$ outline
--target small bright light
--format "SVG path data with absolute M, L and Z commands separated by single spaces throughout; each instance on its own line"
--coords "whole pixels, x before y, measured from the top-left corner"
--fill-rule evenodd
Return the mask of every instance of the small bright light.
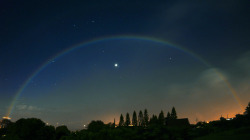
M 7 116 L 8 117 L 3 117 L 3 119 L 6 119 L 11 120 L 11 118 Z
M 115 63 L 114 66 L 117 67 L 118 67 L 118 63 Z

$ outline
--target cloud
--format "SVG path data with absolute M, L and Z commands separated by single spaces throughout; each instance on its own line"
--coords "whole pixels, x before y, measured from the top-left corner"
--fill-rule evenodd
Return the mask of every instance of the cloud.
M 15 107 L 19 110 L 26 110 L 27 109 L 27 105 L 19 105 Z
M 199 75 L 193 79 L 190 79 L 189 83 L 181 84 L 173 84 L 167 87 L 167 93 L 169 93 L 169 95 L 183 95 L 183 92 L 185 92 L 185 95 L 188 96 L 200 96 L 196 98 L 198 99 L 201 96 L 208 95 L 212 95 L 212 93 L 211 91 L 220 91 L 224 90 L 224 92 L 226 87 L 225 80 L 227 79 L 226 75 L 222 74 L 222 73 L 219 69 L 213 68 L 211 68 L 204 71 Z M 224 93 L 222 92 L 214 92 L 216 93 L 216 95 Z M 209 93 L 209 94 L 206 93 L 210 92 Z
M 35 106 L 27 105 L 17 105 L 16 108 L 17 110 L 22 111 L 38 111 L 42 110 L 42 109 Z
M 229 73 L 231 77 L 230 78 L 230 83 L 232 83 L 234 85 L 237 92 L 240 97 L 241 101 L 242 99 L 243 106 L 246 106 L 249 101 L 250 97 L 250 85 L 249 87 L 250 79 L 250 51 L 242 55 L 241 56 L 240 58 L 236 60 L 236 65 L 227 73 Z
M 203 72 L 200 76 L 197 82 L 199 83 L 203 83 L 206 86 L 213 87 L 217 87 L 217 86 L 222 84 L 226 78 L 225 79 L 225 75 L 221 74 L 223 73 L 218 70 L 220 69 L 212 68 L 210 69 L 208 69 L 204 71 Z
M 40 112 L 41 109 L 35 106 L 28 106 L 28 108 L 27 109 L 31 111 L 36 110 L 36 111 L 39 110 Z
M 189 118 L 193 118 L 192 122 L 195 122 L 194 118 L 198 118 L 200 120 L 211 120 L 218 119 L 222 115 L 226 118 L 227 114 L 231 117 L 238 113 L 242 113 L 239 102 L 244 108 L 250 100 L 250 85 L 249 87 L 250 79 L 250 52 L 247 52 L 233 62 L 228 67 L 214 68 L 210 68 L 205 70 L 192 79 L 190 79 L 189 83 L 179 84 L 173 84 L 166 87 L 165 92 L 167 93 L 166 98 L 170 104 L 180 107 L 182 113 L 187 114 Z M 232 89 L 236 91 L 236 95 L 232 93 Z M 239 96 L 240 101 L 234 97 Z M 185 108 L 182 106 L 185 105 Z M 193 113 L 189 113 L 193 111 Z
M 236 61 L 237 65 L 249 74 L 250 74 L 250 51 L 248 52 L 247 52 L 244 54 Z

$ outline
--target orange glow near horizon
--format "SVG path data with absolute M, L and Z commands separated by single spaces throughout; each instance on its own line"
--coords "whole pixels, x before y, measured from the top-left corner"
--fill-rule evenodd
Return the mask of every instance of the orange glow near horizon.
M 11 120 L 11 118 L 9 117 L 3 117 L 1 118 Z
M 212 121 L 219 120 L 221 116 L 227 119 L 228 118 L 234 118 L 236 114 L 243 114 L 243 111 L 240 110 L 240 111 L 236 109 L 228 111 L 224 110 L 226 111 L 221 111 L 221 113 L 213 114 L 215 115 L 207 119 L 202 119 L 198 121 L 201 121 L 209 122 Z M 111 115 L 109 115 L 103 116 L 103 120 L 102 120 L 105 124 L 112 123 L 114 122 L 114 118 L 115 119 L 115 123 L 118 124 L 119 124 L 119 121 L 120 115 L 117 115 L 117 114 L 113 116 Z M 183 115 L 177 118 L 188 118 L 190 123 L 192 124 L 196 124 L 195 119 L 195 118 Z M 130 113 L 130 118 L 132 122 L 132 118 Z M 151 116 L 153 115 L 149 114 L 150 118 L 151 118 Z

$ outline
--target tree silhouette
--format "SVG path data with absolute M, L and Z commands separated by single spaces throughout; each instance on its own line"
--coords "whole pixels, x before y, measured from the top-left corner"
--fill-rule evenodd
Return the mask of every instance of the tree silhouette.
M 170 119 L 171 119 L 171 115 L 169 111 L 168 110 L 167 116 L 165 120 L 165 125 L 169 125 L 167 124 Z
M 30 118 L 26 119 L 20 119 L 13 123 L 9 129 L 8 127 L 8 134 L 6 135 L 6 139 L 22 139 L 29 140 L 33 139 L 40 140 L 51 140 L 55 138 L 55 131 L 54 127 L 46 126 L 44 122 L 39 119 L 35 118 Z
M 140 110 L 138 118 L 138 122 L 139 126 L 143 126 L 144 124 L 144 119 L 142 111 Z
M 167 117 L 165 118 L 170 119 L 171 117 L 171 115 L 169 111 L 167 114 Z
M 127 112 L 126 117 L 125 125 L 128 126 L 131 124 L 129 113 L 128 114 Z
M 92 132 L 98 132 L 104 128 L 105 126 L 105 125 L 102 121 L 98 120 L 96 121 L 91 121 L 88 126 L 88 130 Z
M 225 118 L 221 116 L 220 119 L 221 122 L 226 121 L 226 118 Z
M 177 114 L 175 108 L 176 107 L 173 107 L 171 113 L 171 117 L 169 118 L 173 119 L 177 119 Z
M 5 128 L 12 124 L 12 122 L 8 119 L 2 119 L 4 120 L 0 121 L 0 128 Z
M 121 113 L 120 119 L 119 126 L 124 126 L 124 118 L 122 114 Z
M 148 126 L 149 122 L 149 118 L 147 109 L 145 109 L 144 112 L 144 126 Z
M 137 126 L 137 118 L 136 111 L 133 112 L 132 124 L 133 126 Z
M 115 119 L 114 117 L 114 124 L 113 122 L 112 126 L 114 129 L 116 125 Z
M 56 135 L 56 139 L 58 139 L 58 140 L 65 136 L 67 136 L 71 133 L 70 132 L 67 127 L 68 126 L 62 125 L 64 126 L 60 126 L 56 127 L 56 131 L 55 129 Z
M 249 101 L 248 105 L 245 110 L 244 114 L 249 120 L 250 118 L 250 103 Z
M 164 125 L 165 124 L 165 120 L 163 111 L 161 110 L 160 114 L 159 115 L 158 120 L 160 125 Z
M 154 125 L 158 124 L 158 120 L 156 115 L 153 114 L 151 118 L 150 119 L 149 125 L 150 123 L 150 125 Z
M 39 133 L 42 133 L 41 136 L 42 134 L 42 138 L 40 135 L 40 140 L 44 139 L 45 140 L 55 140 L 56 138 L 56 132 L 55 127 L 50 125 L 46 125 L 43 129 L 43 131 Z

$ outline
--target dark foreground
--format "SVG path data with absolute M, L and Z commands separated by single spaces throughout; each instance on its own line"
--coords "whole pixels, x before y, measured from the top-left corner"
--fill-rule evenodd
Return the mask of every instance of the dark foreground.
M 54 126 L 47 126 L 39 119 L 32 118 L 30 119 L 21 119 L 5 128 L 0 129 L 1 140 L 193 140 L 191 139 L 198 140 L 250 140 L 250 128 L 249 121 L 244 123 L 249 123 L 244 125 L 236 126 L 235 122 L 223 122 L 219 121 L 215 123 L 222 123 L 220 124 L 206 123 L 202 123 L 189 127 L 171 127 L 155 125 L 149 126 L 147 128 L 141 127 L 118 127 L 114 128 L 112 125 L 108 125 L 104 124 L 100 121 L 94 121 L 90 124 L 88 129 L 74 132 L 69 131 L 66 126 L 52 127 Z
M 146 123 L 141 120 L 139 123 L 136 122 L 136 112 L 132 120 L 132 124 L 138 124 L 140 125 L 135 126 L 131 126 L 131 125 L 128 113 L 126 116 L 126 121 L 123 120 L 123 116 L 121 115 L 119 126 L 116 126 L 115 123 L 104 124 L 102 121 L 93 121 L 89 124 L 87 129 L 85 129 L 78 131 L 69 131 L 67 126 L 61 126 L 55 127 L 50 125 L 46 125 L 44 122 L 39 119 L 34 118 L 24 119 L 20 119 L 16 122 L 12 122 L 6 119 L 1 121 L 0 126 L 0 140 L 250 140 L 250 103 L 249 103 L 244 114 L 237 114 L 234 118 L 226 119 L 222 117 L 216 121 L 212 121 L 208 123 L 204 122 L 199 122 L 194 125 L 192 125 L 185 123 L 185 119 L 177 119 L 176 112 L 172 113 L 164 121 L 163 112 L 161 112 L 158 118 L 154 116 Z

